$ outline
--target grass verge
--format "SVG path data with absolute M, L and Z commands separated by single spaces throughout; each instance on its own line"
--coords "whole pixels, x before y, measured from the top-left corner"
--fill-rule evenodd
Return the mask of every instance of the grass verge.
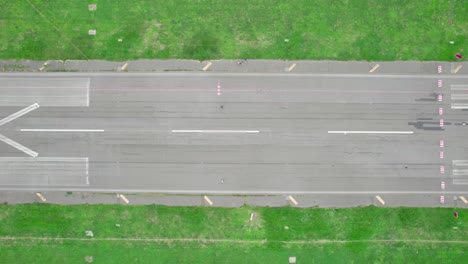
M 237 58 L 266 59 L 319 59 L 342 60 L 432 60 L 447 61 L 456 60 L 454 54 L 458 52 L 464 53 L 467 46 L 468 22 L 466 15 L 466 0 L 448 0 L 442 1 L 426 0 L 412 1 L 388 0 L 384 2 L 376 0 L 337 1 L 323 0 L 308 1 L 300 0 L 223 0 L 179 0 L 175 1 L 159 0 L 145 1 L 83 0 L 57 1 L 29 0 L 20 1 L 0 0 L 1 12 L 0 19 L 0 59 L 91 59 L 124 60 L 144 58 L 228 59 Z M 89 11 L 87 6 L 92 3 L 97 3 L 97 11 Z M 98 30 L 95 36 L 87 35 L 90 29 Z
M 230 209 L 224 208 L 102 205 L 61 206 L 33 204 L 29 205 L 0 205 L 0 263 L 82 263 L 85 256 L 92 256 L 99 263 L 286 263 L 289 256 L 296 256 L 299 263 L 321 263 L 325 262 L 342 263 L 355 262 L 359 263 L 378 262 L 406 263 L 410 257 L 412 263 L 452 263 L 468 257 L 467 209 L 458 209 L 459 219 L 452 216 L 454 209 L 446 208 L 382 208 L 372 207 L 345 209 L 254 208 L 248 207 Z M 85 230 L 93 231 L 94 237 L 85 237 Z M 255 215 L 253 222 L 248 219 L 253 211 Z

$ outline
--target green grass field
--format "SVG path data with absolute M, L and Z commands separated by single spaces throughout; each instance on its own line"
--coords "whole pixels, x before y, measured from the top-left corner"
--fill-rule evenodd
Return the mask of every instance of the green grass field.
M 383 208 L 371 207 L 347 209 L 252 208 L 246 207 L 233 209 L 223 208 L 187 207 L 98 205 L 94 206 L 58 206 L 34 204 L 32 205 L 0 206 L 0 263 L 84 263 L 84 256 L 92 256 L 96 263 L 287 263 L 289 256 L 296 256 L 299 263 L 409 263 L 456 263 L 468 258 L 468 210 L 447 208 Z M 94 238 L 85 236 L 85 230 L 93 230 Z M 461 214 L 457 220 L 451 215 L 455 209 Z M 248 220 L 251 212 L 257 214 L 253 221 Z M 153 239 L 169 239 L 163 242 Z
M 125 60 L 143 58 L 227 59 L 240 58 L 263 59 L 305 59 L 356 60 L 434 60 L 449 61 L 456 60 L 454 54 L 468 47 L 468 31 L 467 0 L 423 0 L 413 1 L 391 0 L 316 0 L 312 1 L 302 0 L 154 0 L 125 1 L 105 0 L 71 0 L 67 1 L 35 0 L 14 1 L 0 0 L 0 59 L 92 59 Z M 87 11 L 90 3 L 97 3 L 97 10 L 93 12 Z M 97 36 L 88 36 L 89 29 L 97 29 Z M 456 41 L 452 46 L 448 41 Z

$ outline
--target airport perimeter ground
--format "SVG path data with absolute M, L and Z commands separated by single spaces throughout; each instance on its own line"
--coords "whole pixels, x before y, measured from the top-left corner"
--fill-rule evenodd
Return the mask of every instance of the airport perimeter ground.
M 348 209 L 253 208 L 247 207 L 232 209 L 220 208 L 147 206 L 64 206 L 31 204 L 33 205 L 0 206 L 0 258 L 3 263 L 83 263 L 85 256 L 92 256 L 95 263 L 288 263 L 289 257 L 295 256 L 298 263 L 455 263 L 468 258 L 467 209 L 439 208 L 428 209 L 414 208 L 382 208 L 372 207 Z M 93 231 L 93 238 L 85 235 L 87 230 Z M 459 218 L 453 218 L 453 211 L 459 211 Z M 254 213 L 254 218 L 250 222 L 250 213 Z
M 61 60 L 87 60 L 92 59 L 115 60 L 130 60 L 147 58 L 221 59 L 235 59 L 242 58 L 257 59 L 398 61 L 403 60 L 447 61 L 456 60 L 454 55 L 468 46 L 468 21 L 466 17 L 467 0 L 447 0 L 441 1 L 425 0 L 413 1 L 387 0 L 383 3 L 377 0 L 341 1 L 317 0 L 312 1 L 296 0 L 227 0 L 223 1 L 207 0 L 188 0 L 118 1 L 110 0 L 76 1 L 53 1 L 31 0 L 20 1 L 0 0 L 1 11 L 0 20 L 0 59 Z M 88 4 L 97 4 L 95 11 L 88 11 Z M 88 36 L 88 30 L 96 30 L 96 35 Z

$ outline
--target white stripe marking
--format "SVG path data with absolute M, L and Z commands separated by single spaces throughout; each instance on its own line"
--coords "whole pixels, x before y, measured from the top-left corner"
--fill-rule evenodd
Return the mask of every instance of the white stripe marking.
M 261 131 L 257 130 L 173 130 L 170 132 L 177 133 L 258 133 Z
M 42 202 L 46 202 L 46 198 L 40 193 L 36 193 L 36 195 L 40 198 Z
M 90 86 L 90 80 L 88 77 L 87 87 L 86 85 L 87 91 L 87 107 L 89 107 L 90 103 L 90 97 L 89 93 L 90 94 L 89 90 Z
M 454 166 L 468 166 L 468 160 L 452 160 L 453 167 Z
M 21 132 L 103 132 L 106 130 L 98 129 L 20 129 Z
M 466 205 L 468 203 L 468 199 L 467 201 L 464 196 L 459 196 L 459 197 Z
M 127 205 L 129 202 L 129 201 L 123 194 L 119 194 L 119 198 L 122 199 Z
M 206 71 L 212 64 L 212 62 L 209 62 L 203 69 L 203 71 Z
M 411 131 L 328 131 L 329 134 L 412 134 L 415 132 Z
M 451 85 L 451 90 L 468 90 L 468 85 Z
M 385 201 L 379 196 L 376 196 L 376 199 L 383 205 L 385 205 Z
M 380 65 L 378 64 L 376 65 L 369 71 L 370 73 L 374 72 L 377 68 L 379 68 Z
M 122 71 L 125 70 L 128 65 L 128 63 L 125 63 L 121 68 L 120 70 Z
M 451 109 L 468 109 L 468 103 L 452 103 L 451 105 Z
M 16 142 L 0 134 L 0 140 L 11 146 L 12 146 L 25 153 L 33 157 L 37 157 L 38 155 L 38 153 Z
M 1 120 L 0 121 L 0 126 L 1 126 L 13 120 L 30 112 L 38 108 L 39 108 L 39 104 L 35 103 L 5 118 Z
M 208 197 L 209 196 L 204 196 L 204 199 L 210 206 L 214 204 L 213 203 Z
M 288 196 L 288 198 L 296 207 L 298 204 L 298 203 L 292 196 Z
M 464 65 L 459 65 L 454 69 L 454 73 L 457 73 L 463 66 Z
M 296 63 L 292 64 L 288 69 L 288 72 L 290 72 L 296 67 Z

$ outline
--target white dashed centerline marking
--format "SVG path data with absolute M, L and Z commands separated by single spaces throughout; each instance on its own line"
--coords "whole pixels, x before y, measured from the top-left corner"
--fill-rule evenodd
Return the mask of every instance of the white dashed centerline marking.
M 20 129 L 21 132 L 103 132 L 106 130 L 98 129 Z
M 328 131 L 329 134 L 412 134 L 415 132 L 411 131 Z
M 258 133 L 261 131 L 257 130 L 171 130 L 172 133 Z

